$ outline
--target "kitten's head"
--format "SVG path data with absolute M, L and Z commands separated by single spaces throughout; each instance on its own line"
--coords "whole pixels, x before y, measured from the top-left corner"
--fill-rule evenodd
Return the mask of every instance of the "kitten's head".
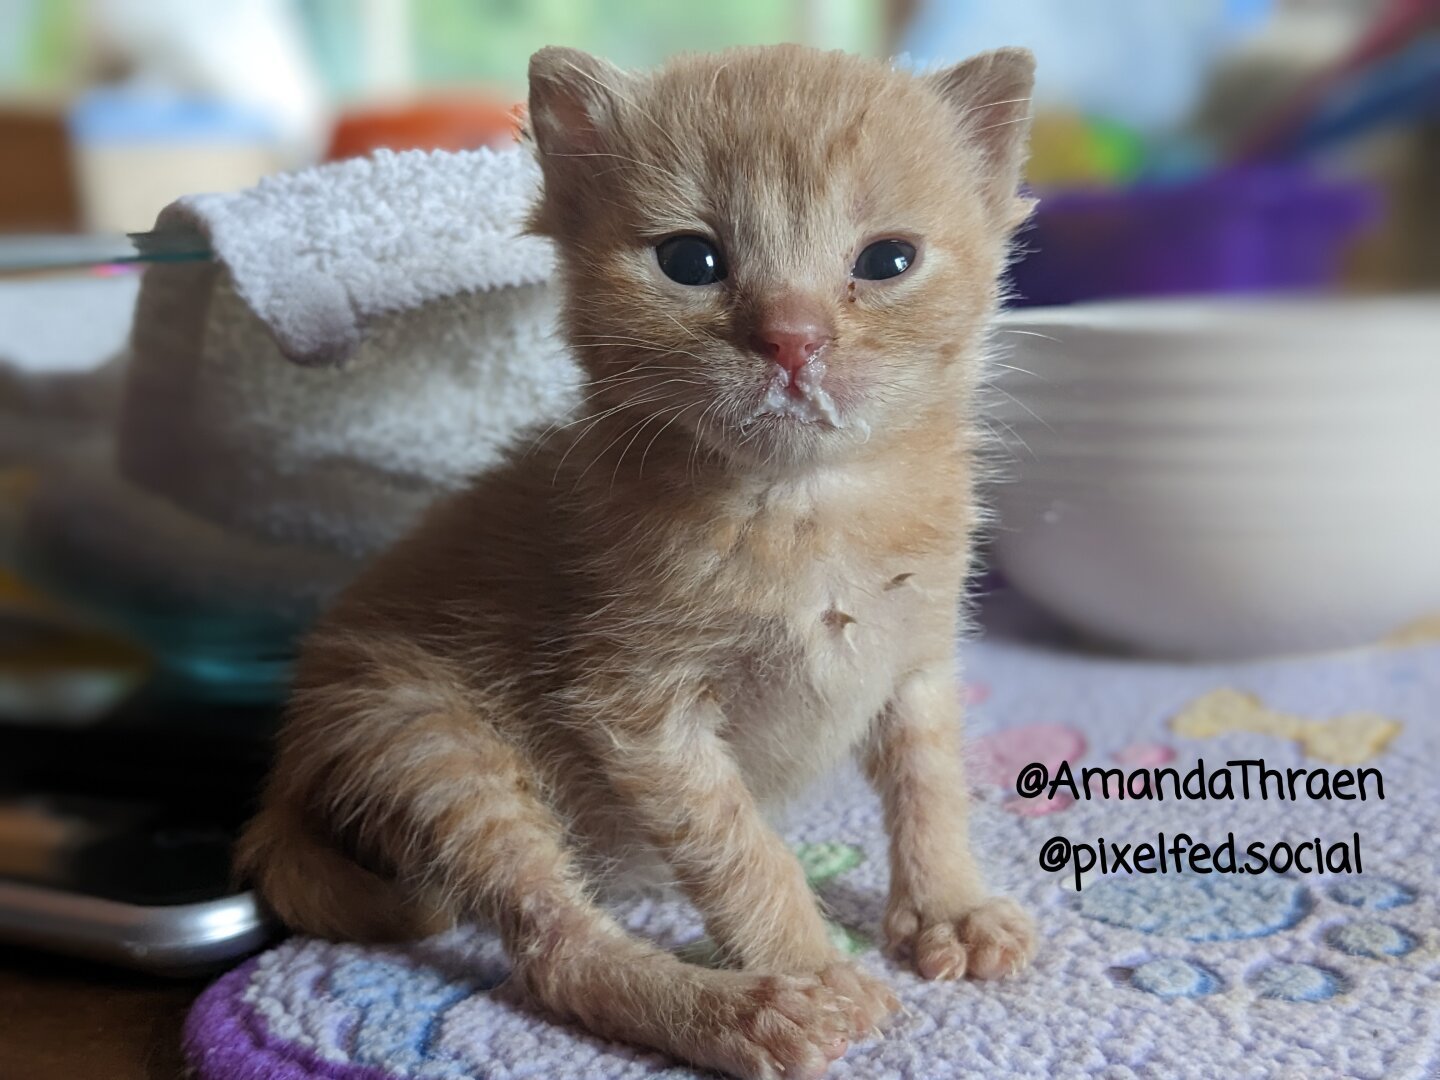
M 1030 208 L 1016 193 L 1026 144 L 1034 59 L 1022 49 L 990 52 L 934 74 L 917 75 L 846 54 L 780 46 L 683 57 L 650 74 L 630 74 L 579 51 L 553 48 L 536 53 L 530 65 L 530 131 L 545 183 L 530 229 L 556 240 L 565 289 L 564 329 L 590 379 L 596 406 L 625 408 L 655 431 L 670 423 L 737 462 L 814 460 L 937 415 L 954 417 L 969 383 L 976 336 L 990 313 L 1009 236 Z

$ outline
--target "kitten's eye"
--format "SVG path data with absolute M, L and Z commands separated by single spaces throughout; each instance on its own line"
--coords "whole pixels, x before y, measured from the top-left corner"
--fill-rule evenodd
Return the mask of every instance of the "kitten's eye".
M 914 246 L 902 240 L 888 239 L 875 242 L 861 252 L 852 271 L 853 278 L 868 280 L 881 280 L 895 277 L 905 272 L 913 263 L 916 253 Z
M 726 269 L 714 244 L 700 236 L 682 235 L 665 240 L 656 247 L 657 260 L 662 271 L 672 280 L 680 284 L 690 286 L 702 286 L 712 284 L 726 278 Z

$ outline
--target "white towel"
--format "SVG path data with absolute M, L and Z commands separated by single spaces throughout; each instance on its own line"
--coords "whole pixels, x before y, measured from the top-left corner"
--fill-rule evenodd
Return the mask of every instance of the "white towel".
M 208 243 L 227 268 L 242 300 L 264 322 L 286 357 L 303 364 L 341 364 L 354 356 L 374 320 L 455 295 L 546 283 L 552 270 L 552 248 L 541 238 L 520 235 L 520 228 L 539 184 L 539 171 L 529 152 L 480 150 L 464 153 L 379 151 L 373 156 L 272 177 L 236 195 L 188 195 L 163 210 L 156 223 L 157 233 L 192 235 Z
M 120 426 L 119 459 L 125 475 L 209 519 L 252 536 L 325 546 L 361 557 L 392 541 L 432 498 L 492 463 L 520 428 L 561 415 L 573 402 L 578 370 L 556 337 L 549 243 L 519 234 L 539 173 L 526 152 L 480 152 L 384 154 L 274 178 L 239 194 L 189 197 L 166 209 L 156 225 L 162 231 L 191 230 L 214 250 L 216 263 L 158 266 L 149 270 L 137 311 L 131 372 Z

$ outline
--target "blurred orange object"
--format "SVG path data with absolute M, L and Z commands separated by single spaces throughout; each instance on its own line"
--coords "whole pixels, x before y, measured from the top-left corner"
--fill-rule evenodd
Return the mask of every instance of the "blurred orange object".
M 517 107 L 489 97 L 476 96 L 421 100 L 402 105 L 376 106 L 351 110 L 341 116 L 332 135 L 325 159 L 333 160 L 364 155 L 381 148 L 396 150 L 415 149 L 463 150 L 486 146 L 498 149 L 512 144 L 518 134 L 520 125 Z

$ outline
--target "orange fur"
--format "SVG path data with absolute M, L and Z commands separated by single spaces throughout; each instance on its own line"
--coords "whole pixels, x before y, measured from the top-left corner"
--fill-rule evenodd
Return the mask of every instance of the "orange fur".
M 799 867 L 767 823 L 766 812 L 857 747 L 885 803 L 894 870 L 887 933 L 925 976 L 1000 975 L 1029 958 L 1030 927 L 1012 904 L 988 899 L 966 841 L 952 656 L 973 521 L 973 405 L 981 342 L 1010 232 L 1026 210 L 1016 196 L 1032 63 L 1018 50 L 990 54 L 927 77 L 853 57 L 782 46 L 678 59 L 651 75 L 627 74 L 572 50 L 544 50 L 532 60 L 531 134 L 545 179 L 531 228 L 554 239 L 560 256 L 566 337 L 591 378 L 582 411 L 440 506 L 351 587 L 307 639 L 273 777 L 238 863 L 292 927 L 331 936 L 363 938 L 423 933 L 451 920 L 492 919 L 515 961 L 514 988 L 533 1004 L 598 1031 L 748 1077 L 814 1076 L 895 1007 L 888 989 L 836 956 Z M 833 421 L 756 414 L 769 368 L 748 342 L 781 300 L 824 315 L 826 386 L 839 411 Z M 668 874 L 688 893 L 728 961 L 729 970 L 699 970 L 626 935 L 593 899 L 599 886 Z M 660 273 L 653 246 L 675 232 L 707 235 L 722 248 L 730 275 L 718 285 L 687 289 Z M 897 235 L 920 250 L 908 272 L 888 281 L 854 281 L 848 272 L 863 244 Z

